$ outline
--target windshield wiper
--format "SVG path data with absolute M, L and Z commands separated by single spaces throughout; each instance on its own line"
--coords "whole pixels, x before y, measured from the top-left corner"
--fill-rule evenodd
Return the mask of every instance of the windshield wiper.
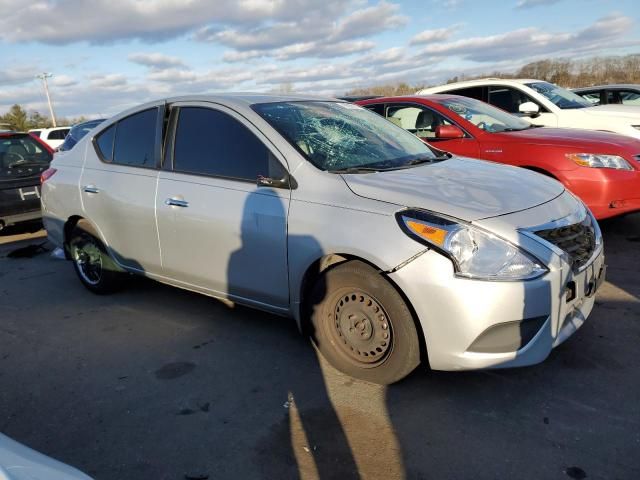
M 368 173 L 388 170 L 390 169 L 386 169 L 367 167 L 349 167 L 345 168 L 332 170 L 328 170 L 329 173 L 342 174 L 349 174 Z

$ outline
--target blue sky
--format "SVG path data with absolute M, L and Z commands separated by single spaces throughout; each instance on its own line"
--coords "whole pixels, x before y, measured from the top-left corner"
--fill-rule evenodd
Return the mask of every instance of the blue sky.
M 107 116 L 150 99 L 174 95 L 223 91 L 274 91 L 289 89 L 301 92 L 339 95 L 353 88 L 403 81 L 413 84 L 436 84 L 456 75 L 489 73 L 497 69 L 507 71 L 541 58 L 578 58 L 609 54 L 640 53 L 640 11 L 634 1 L 582 0 L 504 0 L 500 1 L 442 0 L 377 1 L 373 0 L 165 0 L 0 0 L 4 14 L 0 19 L 0 57 L 4 62 L 0 75 L 0 114 L 16 102 L 45 114 L 47 110 L 42 85 L 33 78 L 37 72 L 52 72 L 50 85 L 57 116 Z

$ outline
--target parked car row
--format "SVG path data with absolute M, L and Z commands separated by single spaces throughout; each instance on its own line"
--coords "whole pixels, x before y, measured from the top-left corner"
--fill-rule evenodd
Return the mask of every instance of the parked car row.
M 400 380 L 421 363 L 438 370 L 514 367 L 538 363 L 582 325 L 593 309 L 595 294 L 606 277 L 602 237 L 594 215 L 562 183 L 531 170 L 447 154 L 458 142 L 477 156 L 501 148 L 513 159 L 519 147 L 490 147 L 492 135 L 506 143 L 529 142 L 535 151 L 560 156 L 568 170 L 595 168 L 578 164 L 589 151 L 580 140 L 557 141 L 559 133 L 539 134 L 524 121 L 472 100 L 450 96 L 368 100 L 367 108 L 335 99 L 288 95 L 233 94 L 162 99 L 121 113 L 97 126 L 71 149 L 57 154 L 42 178 L 43 219 L 50 240 L 65 251 L 84 287 L 101 294 L 122 288 L 125 275 L 142 275 L 171 285 L 294 318 L 320 351 L 336 368 L 361 379 L 384 384 Z M 621 156 L 626 145 L 617 144 Z

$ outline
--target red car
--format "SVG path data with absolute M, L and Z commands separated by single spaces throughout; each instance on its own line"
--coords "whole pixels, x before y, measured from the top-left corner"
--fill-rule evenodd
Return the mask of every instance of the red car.
M 524 120 L 478 100 L 454 95 L 428 95 L 422 96 L 388 97 L 363 100 L 356 103 L 378 113 L 437 148 L 459 155 L 504 163 L 533 170 L 557 179 L 584 201 L 599 220 L 640 210 L 640 140 L 613 133 L 576 129 L 537 127 Z

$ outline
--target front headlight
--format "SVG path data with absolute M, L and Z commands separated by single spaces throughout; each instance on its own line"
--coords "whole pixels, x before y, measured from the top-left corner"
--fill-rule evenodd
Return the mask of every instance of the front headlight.
M 490 233 L 468 224 L 459 222 L 420 210 L 406 210 L 397 213 L 397 219 L 403 231 L 416 240 L 436 249 L 450 258 L 454 264 L 456 275 L 469 278 L 506 281 L 513 280 L 525 280 L 539 277 L 548 271 L 539 262 L 516 246 Z
M 613 155 L 582 153 L 565 154 L 565 156 L 580 166 L 595 168 L 607 168 L 625 170 L 632 170 L 631 165 L 623 158 L 619 156 Z

